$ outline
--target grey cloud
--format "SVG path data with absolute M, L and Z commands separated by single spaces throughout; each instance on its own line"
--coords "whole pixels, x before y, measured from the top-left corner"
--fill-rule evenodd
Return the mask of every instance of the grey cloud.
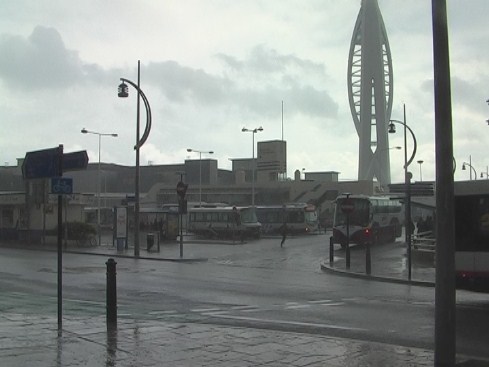
M 0 60 L 0 77 L 10 86 L 14 88 L 38 88 L 63 87 L 72 84 L 81 78 L 82 73 L 81 68 L 81 62 L 78 56 L 75 52 L 67 50 L 64 45 L 60 35 L 55 29 L 37 26 L 32 33 L 27 39 L 18 36 L 4 35 L 0 38 L 0 53 L 2 57 Z
M 283 55 L 279 54 L 275 49 L 268 49 L 262 45 L 254 47 L 247 60 L 241 61 L 231 56 L 223 54 L 217 54 L 216 58 L 220 60 L 230 68 L 236 71 L 251 71 L 261 73 L 284 73 L 290 68 L 299 68 L 302 72 L 324 74 L 324 68 L 322 64 L 315 63 L 309 60 L 305 60 L 291 54 Z
M 235 100 L 243 107 L 252 113 L 270 118 L 277 116 L 277 112 L 283 100 L 286 112 L 289 116 L 294 115 L 299 115 L 323 118 L 327 119 L 336 117 L 338 113 L 338 105 L 331 98 L 326 91 L 316 89 L 310 86 L 303 86 L 295 85 L 285 88 L 281 88 L 274 86 L 269 86 L 265 88 L 253 90 L 253 91 L 243 89 L 236 92 Z
M 147 72 L 153 83 L 156 82 L 166 97 L 170 100 L 178 102 L 182 102 L 186 100 L 213 104 L 221 102 L 227 98 L 227 94 L 232 85 L 227 79 L 211 75 L 200 69 L 194 69 L 182 66 L 174 61 L 165 61 L 167 62 L 153 63 L 148 65 Z

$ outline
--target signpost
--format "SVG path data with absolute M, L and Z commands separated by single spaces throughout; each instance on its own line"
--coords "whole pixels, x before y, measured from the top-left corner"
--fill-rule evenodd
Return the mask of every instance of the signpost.
M 176 190 L 178 196 L 179 206 L 180 229 L 180 258 L 184 257 L 183 256 L 183 220 L 182 216 L 186 213 L 186 204 L 185 195 L 189 184 L 185 184 L 182 180 L 183 178 L 181 174 L 181 178 L 179 182 L 177 183 Z
M 57 148 L 53 148 L 30 152 L 26 153 L 22 167 L 22 172 L 24 180 L 46 178 L 51 178 L 51 192 L 58 195 L 58 213 L 57 250 L 58 254 L 57 263 L 58 297 L 58 331 L 62 330 L 62 195 L 73 193 L 73 180 L 70 178 L 63 178 L 63 171 L 71 170 L 86 169 L 88 162 L 88 156 L 86 151 L 82 151 L 63 154 L 63 145 L 59 145 Z
M 51 194 L 65 195 L 69 195 L 73 193 L 73 178 L 54 177 L 52 178 L 51 179 Z
M 88 156 L 86 150 L 68 153 L 63 154 L 63 172 L 69 171 L 86 169 L 88 165 Z
M 341 202 L 340 207 L 341 211 L 346 215 L 346 269 L 350 269 L 350 249 L 349 242 L 350 238 L 349 227 L 349 218 L 351 213 L 355 210 L 355 206 L 353 201 L 349 198 L 350 194 L 346 194 L 346 198 L 345 200 Z
M 59 165 L 60 157 L 62 154 L 62 145 L 60 147 L 36 151 L 26 153 L 22 167 L 23 178 L 26 179 L 47 178 L 61 176 L 60 163 Z

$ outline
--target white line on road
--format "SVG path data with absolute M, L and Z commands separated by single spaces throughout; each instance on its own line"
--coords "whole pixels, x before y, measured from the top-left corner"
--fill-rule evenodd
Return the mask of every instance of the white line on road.
M 265 323 L 272 324 L 278 324 L 298 326 L 303 326 L 320 328 L 329 329 L 343 330 L 356 331 L 366 331 L 367 329 L 337 325 L 327 324 L 310 323 L 293 321 L 281 320 L 262 319 L 249 317 L 240 316 L 226 315 L 217 313 L 213 316 L 221 318 L 248 321 L 252 321 Z

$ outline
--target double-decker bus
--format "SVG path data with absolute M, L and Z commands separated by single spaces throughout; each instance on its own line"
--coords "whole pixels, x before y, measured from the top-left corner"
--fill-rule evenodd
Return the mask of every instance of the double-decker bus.
M 467 183 L 467 185 L 455 185 L 455 258 L 456 278 L 457 288 L 465 288 L 474 290 L 489 291 L 489 193 L 486 189 L 484 194 L 476 183 L 473 184 Z
M 257 219 L 254 207 L 201 207 L 188 209 L 188 232 L 207 237 L 238 237 L 243 238 L 248 237 L 259 238 L 261 233 L 261 225 Z
M 267 206 L 260 206 L 256 207 L 256 213 L 258 220 L 261 224 L 262 233 L 271 234 L 281 233 L 284 223 L 286 224 L 288 233 L 297 234 L 308 234 L 317 232 L 318 228 L 318 213 L 316 208 L 314 205 L 302 203 L 294 203 L 296 204 L 291 204 Z
M 344 247 L 349 243 L 364 244 L 368 242 L 371 244 L 379 243 L 383 241 L 393 241 L 402 234 L 402 224 L 403 220 L 402 209 L 402 205 L 399 200 L 384 196 L 345 195 L 338 196 L 335 202 L 335 210 L 333 222 L 333 243 L 337 243 Z M 349 233 L 349 241 L 347 241 L 347 233 Z

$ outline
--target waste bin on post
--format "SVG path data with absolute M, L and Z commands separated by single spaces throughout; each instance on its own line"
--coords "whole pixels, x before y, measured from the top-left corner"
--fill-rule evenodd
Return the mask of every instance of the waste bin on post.
M 123 238 L 118 238 L 116 239 L 117 247 L 117 251 L 120 252 L 124 251 L 125 239 Z
M 150 250 L 154 244 L 154 233 L 148 233 L 147 236 L 147 251 L 151 251 Z

